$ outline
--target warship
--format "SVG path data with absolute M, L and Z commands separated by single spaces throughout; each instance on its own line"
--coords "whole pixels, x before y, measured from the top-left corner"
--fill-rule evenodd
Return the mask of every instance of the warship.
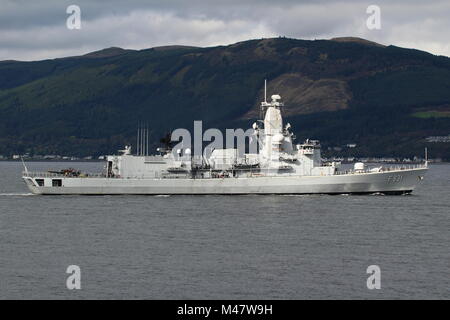
M 318 140 L 308 140 L 298 144 L 294 143 L 295 137 L 291 130 L 290 124 L 283 124 L 282 110 L 284 106 L 279 95 L 272 95 L 269 103 L 265 95 L 264 100 L 261 104 L 261 114 L 264 118 L 254 123 L 252 133 L 258 144 L 256 152 L 241 153 L 237 148 L 219 148 L 210 150 L 209 156 L 202 152 L 200 156 L 192 153 L 190 148 L 158 148 L 155 155 L 148 155 L 148 131 L 139 129 L 135 154 L 132 154 L 131 146 L 127 146 L 117 155 L 106 156 L 105 170 L 99 174 L 85 173 L 72 169 L 43 172 L 29 172 L 24 163 L 23 179 L 33 194 L 50 195 L 113 195 L 117 194 L 162 195 L 187 194 L 191 195 L 222 194 L 232 195 L 241 194 L 410 194 L 423 179 L 428 167 L 427 161 L 420 165 L 396 166 L 381 166 L 369 167 L 364 163 L 356 162 L 351 169 L 344 169 L 339 162 L 324 161 L 321 156 L 321 147 Z

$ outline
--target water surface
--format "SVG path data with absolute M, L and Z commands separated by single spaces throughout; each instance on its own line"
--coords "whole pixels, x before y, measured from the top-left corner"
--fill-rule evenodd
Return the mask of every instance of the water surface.
M 424 183 L 410 196 L 199 196 L 31 196 L 20 178 L 22 164 L 17 162 L 0 162 L 0 299 L 86 299 L 99 298 L 114 299 L 325 299 L 450 298 L 449 198 L 450 165 L 432 165 Z M 71 166 L 92 172 L 102 169 L 102 163 L 29 163 L 29 170 L 65 168 Z M 70 265 L 80 265 L 82 290 L 66 290 L 66 268 Z M 368 290 L 366 286 L 366 267 L 376 264 L 381 268 L 381 290 Z

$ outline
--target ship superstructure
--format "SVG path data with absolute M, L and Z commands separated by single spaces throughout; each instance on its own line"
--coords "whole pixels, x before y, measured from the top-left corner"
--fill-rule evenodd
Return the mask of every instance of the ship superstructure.
M 143 141 L 148 141 L 148 135 L 144 130 L 138 134 L 137 153 L 133 155 L 129 145 L 120 154 L 107 157 L 105 172 L 96 175 L 70 171 L 40 173 L 24 172 L 23 178 L 31 191 L 37 194 L 313 194 L 317 193 L 332 194 L 350 193 L 348 194 L 373 193 L 398 194 L 410 193 L 422 179 L 427 169 L 427 163 L 413 167 L 387 168 L 379 167 L 367 169 L 363 163 L 356 163 L 353 170 L 341 170 L 339 163 L 322 161 L 320 143 L 316 140 L 307 140 L 299 144 L 294 144 L 295 138 L 289 123 L 284 124 L 282 114 L 283 104 L 279 95 L 272 95 L 270 103 L 266 100 L 260 104 L 264 119 L 258 121 L 253 124 L 252 138 L 257 142 L 257 150 L 243 154 L 238 148 L 215 149 L 207 154 L 196 155 L 188 148 L 160 148 L 157 155 L 147 155 L 149 149 Z

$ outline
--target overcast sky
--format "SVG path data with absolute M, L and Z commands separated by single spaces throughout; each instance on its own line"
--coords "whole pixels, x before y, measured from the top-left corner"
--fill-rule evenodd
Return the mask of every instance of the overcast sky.
M 157 46 L 174 44 L 200 46 L 227 44 L 249 39 L 283 36 L 305 39 L 324 39 L 343 36 L 355 36 L 382 43 L 423 50 L 439 55 L 450 56 L 450 0 L 409 0 L 405 1 L 323 0 L 308 1 L 304 0 L 158 0 L 110 0 L 106 1 L 94 0 L 0 0 L 0 60 L 33 60 L 78 55 L 112 46 L 133 49 L 142 49 Z M 66 12 L 67 6 L 75 4 L 81 8 L 81 30 L 69 30 L 65 24 L 69 16 Z M 374 4 L 381 8 L 381 30 L 369 30 L 365 24 L 369 16 L 366 12 L 367 7 Z

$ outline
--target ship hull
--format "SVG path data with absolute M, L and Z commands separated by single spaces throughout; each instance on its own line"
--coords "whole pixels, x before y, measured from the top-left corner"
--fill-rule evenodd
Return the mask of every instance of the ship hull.
M 51 181 L 46 181 L 46 186 L 38 186 L 36 181 L 39 177 L 23 177 L 30 191 L 35 194 L 50 195 L 107 195 L 134 194 L 138 195 L 207 194 L 347 194 L 369 194 L 373 193 L 394 194 L 400 194 L 411 193 L 422 180 L 428 168 L 416 168 L 418 169 L 399 170 L 371 173 L 357 173 L 326 176 L 287 176 L 265 177 L 231 178 L 199 179 L 176 178 L 168 179 L 146 179 L 100 178 L 63 177 L 55 178 L 41 177 L 41 179 L 56 179 L 61 180 L 61 186 L 52 186 Z

